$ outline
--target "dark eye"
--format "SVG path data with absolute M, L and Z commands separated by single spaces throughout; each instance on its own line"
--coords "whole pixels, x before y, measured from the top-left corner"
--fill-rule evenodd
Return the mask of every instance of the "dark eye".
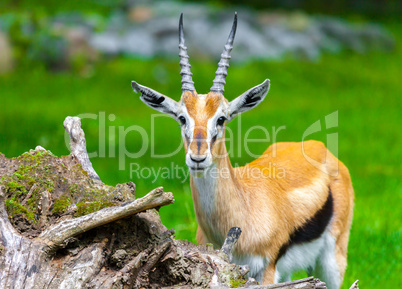
M 181 116 L 178 118 L 181 124 L 181 125 L 185 125 L 186 124 L 186 120 L 184 116 Z
M 217 124 L 219 126 L 223 126 L 223 125 L 226 120 L 226 118 L 224 117 L 220 117 L 219 119 L 218 117 Z

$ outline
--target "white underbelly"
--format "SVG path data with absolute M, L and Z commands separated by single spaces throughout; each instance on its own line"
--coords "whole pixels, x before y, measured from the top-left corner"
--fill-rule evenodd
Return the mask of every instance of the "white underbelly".
M 291 280 L 290 279 L 292 273 L 302 270 L 315 269 L 318 259 L 323 251 L 333 251 L 334 247 L 334 239 L 327 230 L 317 239 L 307 243 L 291 245 L 280 259 L 276 262 L 275 283 Z M 269 259 L 266 257 L 248 255 L 250 256 L 239 256 L 233 255 L 233 263 L 240 265 L 248 265 L 250 270 L 247 276 L 255 278 L 261 284 L 264 274 L 264 272 L 269 263 Z
M 300 270 L 307 270 L 309 269 L 314 270 L 316 266 L 318 258 L 319 258 L 323 251 L 327 249 L 328 244 L 334 243 L 329 240 L 333 239 L 327 229 L 319 238 L 309 242 L 300 244 L 295 244 L 290 246 L 285 253 L 277 262 L 276 267 L 275 282 L 284 281 L 288 280 L 293 273 Z

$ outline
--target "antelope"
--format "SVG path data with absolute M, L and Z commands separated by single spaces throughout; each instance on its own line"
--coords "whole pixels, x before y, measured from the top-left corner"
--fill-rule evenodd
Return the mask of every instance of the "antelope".
M 354 196 L 350 175 L 346 166 L 327 150 L 323 143 L 315 141 L 277 143 L 269 146 L 262 156 L 243 167 L 232 167 L 225 144 L 225 126 L 238 115 L 255 107 L 263 101 L 268 92 L 270 85 L 269 79 L 243 93 L 232 101 L 228 101 L 223 95 L 228 66 L 237 26 L 237 13 L 235 15 L 231 31 L 221 57 L 213 84 L 208 94 L 198 94 L 194 86 L 183 31 L 183 14 L 181 14 L 179 24 L 179 51 L 182 81 L 182 94 L 179 102 L 132 80 L 133 91 L 141 94 L 140 98 L 145 104 L 158 111 L 169 115 L 179 122 L 186 154 L 185 161 L 190 171 L 190 183 L 196 217 L 199 225 L 196 237 L 199 244 L 211 243 L 216 247 L 222 247 L 227 231 L 232 227 L 240 227 L 243 232 L 234 249 L 234 263 L 249 266 L 249 276 L 264 284 L 289 281 L 293 272 L 303 269 L 324 281 L 330 289 L 339 288 L 342 282 L 347 263 L 347 247 L 352 219 Z M 274 163 L 285 172 L 285 177 L 281 177 L 269 166 Z M 314 164 L 304 156 L 317 160 Z

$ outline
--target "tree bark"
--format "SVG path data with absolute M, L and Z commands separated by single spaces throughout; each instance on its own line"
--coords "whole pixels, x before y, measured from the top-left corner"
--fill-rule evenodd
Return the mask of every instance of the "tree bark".
M 67 220 L 51 226 L 46 230 L 40 234 L 38 238 L 47 244 L 51 248 L 55 248 L 62 247 L 65 241 L 89 230 L 106 224 L 152 208 L 164 206 L 174 202 L 173 193 L 164 193 L 162 187 L 159 188 L 155 189 L 142 198 L 119 206 L 109 207 L 81 217 Z
M 69 239 L 92 229 L 103 225 L 149 209 L 166 205 L 174 201 L 172 193 L 164 193 L 161 188 L 153 190 L 143 198 L 118 206 L 105 208 L 91 214 L 57 223 L 51 226 L 36 238 L 30 239 L 24 237 L 16 231 L 9 221 L 4 204 L 4 191 L 0 186 L 0 210 L 1 214 L 0 225 L 2 248 L 2 253 L 0 257 L 0 288 L 82 288 L 97 275 L 106 261 L 103 254 L 109 242 L 108 238 L 104 238 L 82 249 L 78 255 L 74 256 L 68 254 L 59 258 L 55 252 L 67 245 Z
M 321 282 L 320 280 L 313 277 L 308 277 L 308 278 L 292 281 L 281 283 L 268 285 L 264 285 L 250 286 L 247 288 L 256 289 L 325 289 L 327 288 L 324 282 Z

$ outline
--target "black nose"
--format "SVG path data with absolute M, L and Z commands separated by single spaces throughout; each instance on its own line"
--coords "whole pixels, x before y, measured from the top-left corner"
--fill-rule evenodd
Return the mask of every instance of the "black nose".
M 199 163 L 203 162 L 206 158 L 206 156 L 191 156 L 190 154 L 190 159 L 194 162 Z

